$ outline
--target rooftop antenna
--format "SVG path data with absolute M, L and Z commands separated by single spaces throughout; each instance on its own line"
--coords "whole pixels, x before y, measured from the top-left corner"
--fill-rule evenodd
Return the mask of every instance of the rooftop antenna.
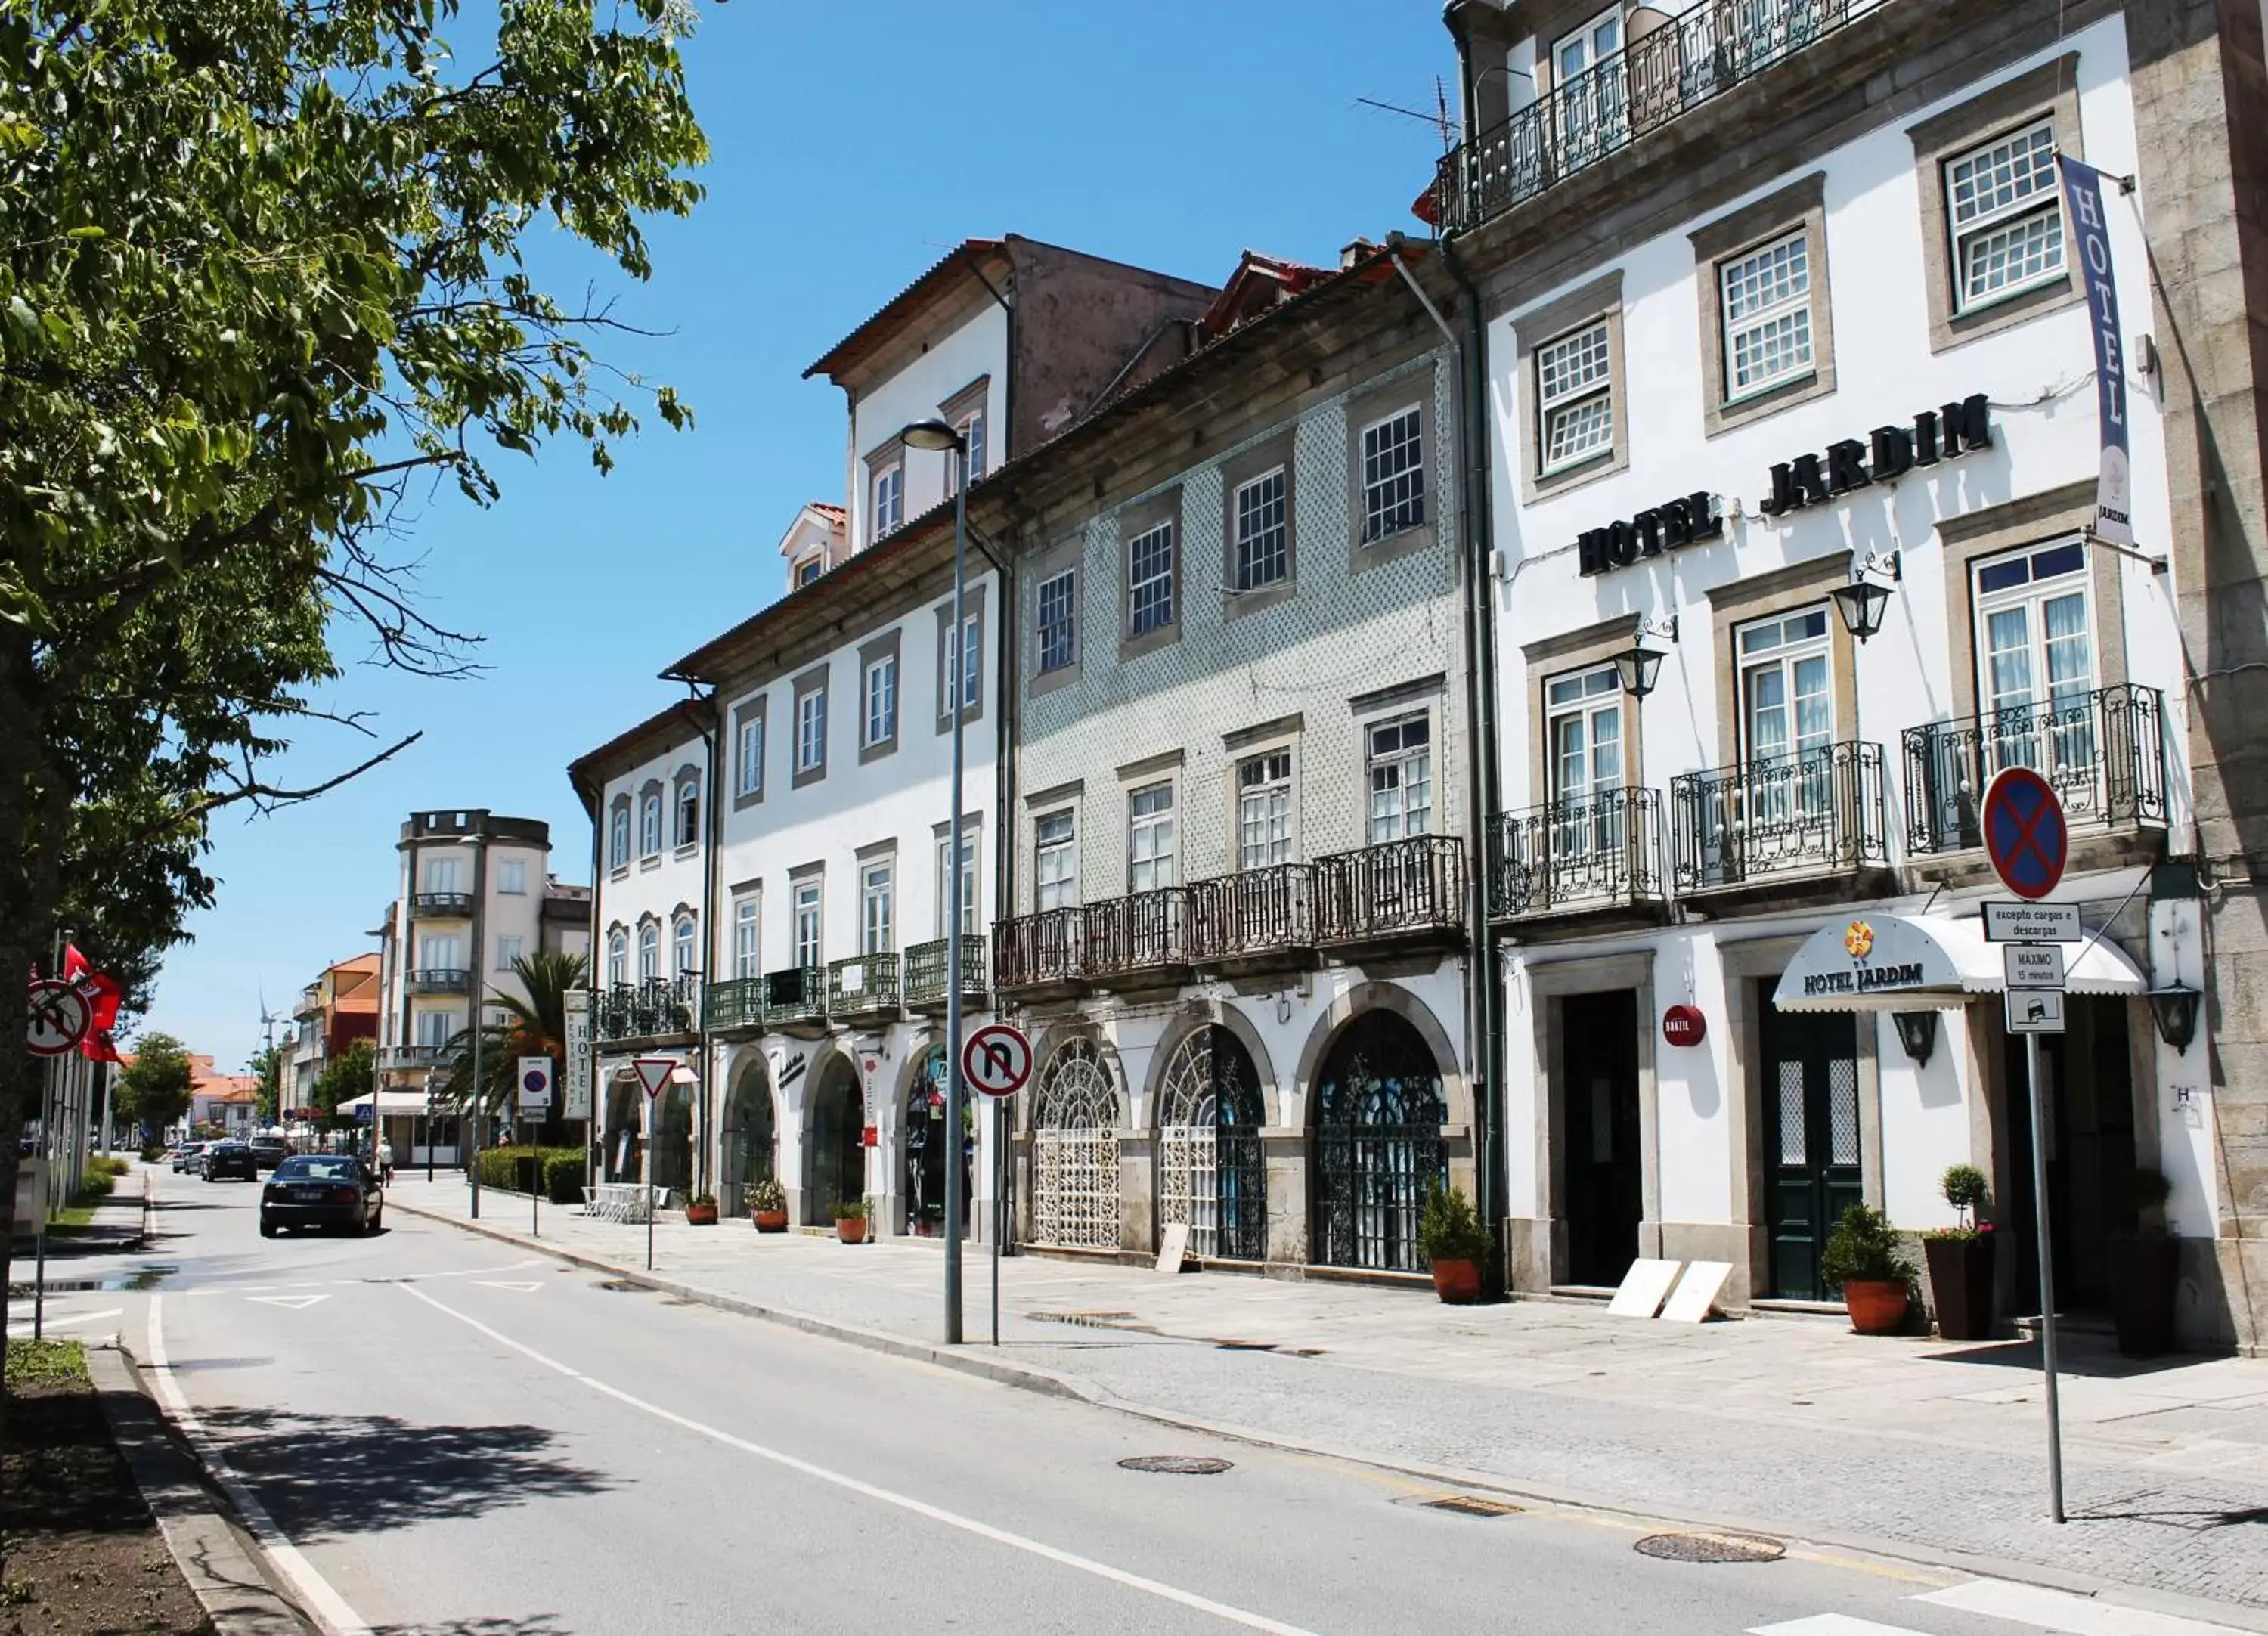
M 1447 111 L 1445 87 L 1437 75 L 1435 87 L 1437 107 L 1433 113 L 1426 113 L 1368 97 L 1357 97 L 1357 104 L 1414 120 L 1434 128 L 1440 137 L 1445 154 L 1453 149 L 1454 142 Z

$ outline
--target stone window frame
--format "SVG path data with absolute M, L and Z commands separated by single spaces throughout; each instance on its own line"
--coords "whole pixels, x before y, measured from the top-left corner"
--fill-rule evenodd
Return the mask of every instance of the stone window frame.
M 1026 697 L 1035 699 L 1077 682 L 1083 677 L 1084 663 L 1083 630 L 1086 623 L 1080 604 L 1086 534 L 1082 529 L 1036 557 L 1030 571 L 1031 601 L 1027 612 L 1030 647 Z M 1071 577 L 1071 658 L 1068 663 L 1043 671 L 1040 665 L 1039 596 L 1041 588 L 1068 571 Z
M 1712 588 L 1705 594 L 1711 611 L 1711 646 L 1718 726 L 1719 767 L 1730 767 L 1742 763 L 1739 629 L 1763 620 L 1816 607 L 1827 609 L 1835 743 L 1849 743 L 1859 737 L 1856 642 L 1831 602 L 1830 591 L 1850 581 L 1852 551 L 1845 547 Z
M 1442 474 L 1437 468 L 1434 369 L 1426 367 L 1365 388 L 1349 397 L 1345 404 L 1351 571 L 1358 573 L 1432 548 L 1437 537 L 1437 485 Z M 1413 408 L 1419 416 L 1418 443 L 1421 453 L 1421 521 L 1372 540 L 1364 539 L 1366 509 L 1363 463 L 1363 438 L 1366 432 Z
M 1304 861 L 1306 836 L 1303 809 L 1304 712 L 1294 713 L 1224 733 L 1220 740 L 1229 766 L 1225 792 L 1226 839 L 1223 873 L 1244 873 L 1241 854 L 1241 771 L 1246 763 L 1280 752 L 1288 756 L 1288 864 Z
M 857 957 L 879 956 L 896 953 L 904 945 L 902 876 L 898 867 L 899 842 L 893 836 L 856 849 L 853 855 L 858 900 L 855 943 Z M 871 951 L 865 948 L 867 925 L 866 909 L 869 870 L 878 866 L 887 866 L 890 947 Z
M 961 432 L 963 423 L 974 417 L 983 421 L 985 465 L 976 469 L 973 479 L 979 482 L 994 465 L 993 429 L 989 406 L 990 380 L 990 373 L 980 375 L 939 403 L 939 417 L 957 432 Z M 945 492 L 950 497 L 958 481 L 960 461 L 947 449 L 948 468 Z
M 797 920 L 802 888 L 809 885 L 817 888 L 814 899 L 818 919 L 812 966 L 823 972 L 827 964 L 826 946 L 827 912 L 825 905 L 826 866 L 822 859 L 795 866 L 787 871 L 787 906 L 789 912 L 786 950 L 792 962 L 799 960 Z
M 633 798 L 629 791 L 618 791 L 609 805 L 609 822 L 607 862 L 610 879 L 626 878 L 635 857 L 635 815 Z M 621 845 L 618 857 L 614 844 L 616 821 L 621 822 Z
M 1530 807 L 1548 807 L 1557 799 L 1551 789 L 1551 756 L 1548 741 L 1550 683 L 1575 673 L 1593 670 L 1628 651 L 1637 642 L 1638 615 L 1625 612 L 1574 631 L 1528 645 L 1521 651 L 1531 685 L 1527 689 L 1529 737 Z M 1624 764 L 1622 788 L 1633 789 L 1644 785 L 1643 711 L 1625 689 L 1619 691 Z
M 871 546 L 886 539 L 903 527 L 907 518 L 907 450 L 902 434 L 894 434 L 863 457 L 862 467 L 865 475 L 865 516 L 866 543 Z M 898 474 L 897 520 L 887 532 L 880 528 L 875 491 L 882 477 L 894 467 Z
M 2086 538 L 2094 518 L 2098 480 L 2091 475 L 2046 491 L 1939 521 L 1937 532 L 1943 549 L 1947 615 L 1944 623 L 1952 686 L 1950 719 L 1978 717 L 1981 704 L 1976 642 L 1975 564 L 2021 549 L 2073 541 L 2085 546 L 2095 647 L 2095 689 L 2106 690 L 2131 681 L 2123 597 L 2123 559 L 2119 553 Z
M 894 754 L 900 745 L 904 713 L 904 669 L 902 660 L 902 630 L 895 626 L 858 648 L 858 762 L 863 766 Z M 869 741 L 870 711 L 870 687 L 873 667 L 886 661 L 890 666 L 892 695 L 889 733 L 884 738 Z
M 664 795 L 663 780 L 656 777 L 648 779 L 639 787 L 633 809 L 634 850 L 641 869 L 658 866 L 666 848 L 669 831 L 669 811 Z M 650 800 L 662 801 L 659 820 L 654 828 L 654 845 L 650 850 L 646 845 L 646 815 Z
M 1187 847 L 1189 830 L 1186 817 L 1185 750 L 1177 748 L 1123 764 L 1116 769 L 1122 844 L 1119 850 L 1118 864 L 1121 892 L 1130 895 L 1136 889 L 1132 883 L 1132 797 L 1138 792 L 1164 785 L 1169 788 L 1174 840 L 1174 886 L 1186 886 L 1191 878 Z
M 760 978 L 763 975 L 762 882 L 760 877 L 734 883 L 726 889 L 730 910 L 726 924 L 728 934 L 725 956 L 732 980 Z M 752 903 L 755 912 L 747 921 L 755 928 L 754 970 L 745 974 L 740 970 L 739 930 L 742 923 L 741 907 Z
M 1618 268 L 1513 318 L 1515 408 L 1528 454 L 1518 461 L 1522 501 L 1529 505 L 1627 469 L 1631 453 L 1628 402 L 1630 387 L 1624 342 L 1623 270 Z M 1610 447 L 1549 473 L 1543 471 L 1544 426 L 1535 355 L 1542 348 L 1603 321 L 1608 328 Z
M 984 862 L 983 814 L 964 813 L 961 820 L 964 839 L 968 844 L 971 876 L 969 904 L 975 925 L 963 937 L 982 936 L 988 919 L 982 906 Z M 932 825 L 931 862 L 932 869 L 939 872 L 933 886 L 932 925 L 936 929 L 936 940 L 942 940 L 948 935 L 947 906 L 950 861 L 947 846 L 948 823 L 941 821 Z
M 1447 753 L 1447 673 L 1436 672 L 1412 681 L 1349 698 L 1358 775 L 1357 832 L 1364 847 L 1377 844 L 1371 841 L 1370 778 L 1372 762 L 1371 730 L 1422 716 L 1427 721 L 1432 797 L 1428 836 L 1454 836 L 1460 834 Z
M 974 670 L 976 679 L 976 697 L 962 704 L 961 719 L 965 724 L 982 720 L 985 696 L 984 657 L 988 645 L 986 585 L 964 585 L 962 601 L 964 625 L 970 621 L 976 625 L 977 652 Z M 933 608 L 937 637 L 934 726 L 939 736 L 950 731 L 953 720 L 948 702 L 947 661 L 953 651 L 952 624 L 953 601 L 949 595 Z
M 830 666 L 824 660 L 795 677 L 792 683 L 792 705 L 791 787 L 799 789 L 824 779 L 827 776 L 831 732 L 831 701 L 828 699 Z M 814 693 L 821 697 L 818 763 L 807 768 L 802 764 L 802 719 L 804 700 Z
M 2058 152 L 2083 158 L 2076 77 L 2078 53 L 2067 53 L 1984 90 L 1958 105 L 1906 129 L 1912 144 L 1918 195 L 1931 353 L 1939 353 L 2085 299 L 2070 253 L 2072 240 L 2067 218 L 2065 223 L 2066 266 L 2063 279 L 2042 284 L 1962 313 L 1955 313 L 1951 223 L 1943 186 L 1946 163 L 2000 136 L 2049 117 Z M 2058 186 L 2058 209 L 2065 210 Z
M 691 856 L 700 849 L 703 836 L 700 768 L 689 762 L 681 764 L 672 777 L 669 805 L 666 821 L 673 855 L 679 858 Z M 690 840 L 680 838 L 681 821 L 688 790 L 694 807 L 694 835 Z
M 1122 508 L 1119 513 L 1119 659 L 1123 663 L 1179 641 L 1182 636 L 1188 585 L 1184 557 L 1185 530 L 1181 485 L 1177 484 Z M 1132 632 L 1132 543 L 1160 526 L 1170 527 L 1170 608 L 1167 621 L 1154 630 L 1138 634 Z
M 1090 878 L 1086 855 L 1086 830 L 1083 778 L 1033 793 L 1024 798 L 1025 821 L 1021 840 L 1027 859 L 1033 914 L 1045 912 L 1039 906 L 1038 829 L 1043 820 L 1067 814 L 1071 822 L 1071 851 L 1072 863 L 1073 902 L 1057 908 L 1076 909 L 1085 906 Z
M 618 919 L 609 923 L 604 936 L 602 969 L 606 987 L 618 986 L 617 980 L 614 976 L 615 941 L 620 939 L 622 976 L 618 983 L 624 986 L 631 981 L 633 951 L 629 925 Z
M 690 904 L 681 902 L 674 907 L 666 922 L 669 937 L 667 954 L 664 963 L 666 976 L 674 979 L 681 975 L 701 976 L 702 945 L 698 911 Z M 681 969 L 677 962 L 681 946 L 689 947 L 695 964 Z M 680 932 L 688 932 L 689 936 L 681 939 Z
M 1295 458 L 1296 424 L 1285 426 L 1220 464 L 1223 535 L 1220 580 L 1225 621 L 1230 622 L 1256 614 L 1288 600 L 1296 593 L 1300 570 L 1299 481 Z M 1236 504 L 1238 490 L 1279 468 L 1285 482 L 1285 569 L 1282 580 L 1249 592 L 1236 589 Z
M 1836 392 L 1837 375 L 1824 200 L 1825 170 L 1800 178 L 1691 232 L 1704 368 L 1703 406 L 1705 435 L 1712 438 Z M 1721 269 L 1746 254 L 1800 232 L 1804 237 L 1809 280 L 1813 362 L 1811 372 L 1727 402 L 1730 361 L 1726 356 Z
M 769 691 L 760 691 L 733 707 L 734 750 L 733 811 L 740 811 L 762 804 L 765 792 L 764 764 L 770 748 L 768 719 Z M 755 761 L 755 784 L 749 789 L 745 771 L 746 727 L 755 726 L 758 752 Z

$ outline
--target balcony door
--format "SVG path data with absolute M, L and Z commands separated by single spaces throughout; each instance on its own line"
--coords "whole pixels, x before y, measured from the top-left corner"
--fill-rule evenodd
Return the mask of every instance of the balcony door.
M 2059 789 L 2076 792 L 2068 804 L 2081 811 L 2102 809 L 2095 787 L 2100 765 L 2093 698 L 2098 670 L 2085 547 L 2073 540 L 1980 561 L 1972 568 L 1984 778 L 2011 765 L 2037 770 Z
M 1627 138 L 1626 96 L 1623 70 L 1624 21 L 1619 4 L 1557 41 L 1553 53 L 1553 90 L 1558 99 L 1558 122 L 1566 170 L 1590 163 Z
M 1769 851 L 1786 851 L 1790 832 L 1823 829 L 1831 819 L 1831 753 L 1835 723 L 1828 612 L 1822 606 L 1742 626 L 1736 637 L 1740 655 L 1742 760 L 1742 776 L 1727 792 L 1736 809 L 1724 815 L 1735 844 L 1776 837 Z
M 1546 682 L 1547 735 L 1550 755 L 1551 805 L 1548 899 L 1556 901 L 1612 888 L 1626 843 L 1624 809 L 1618 797 L 1624 785 L 1623 694 L 1616 667 L 1609 664 Z

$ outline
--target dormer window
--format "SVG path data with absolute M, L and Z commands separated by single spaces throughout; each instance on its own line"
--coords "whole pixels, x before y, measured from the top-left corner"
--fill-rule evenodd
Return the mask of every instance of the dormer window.
M 792 587 L 799 588 L 817 579 L 825 570 L 824 556 L 814 555 L 799 559 L 794 563 L 792 571 Z

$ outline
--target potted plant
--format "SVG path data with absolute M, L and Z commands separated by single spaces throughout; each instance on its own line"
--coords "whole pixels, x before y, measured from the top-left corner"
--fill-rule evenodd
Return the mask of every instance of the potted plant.
M 718 1210 L 715 1197 L 711 1192 L 701 1191 L 689 1195 L 686 1207 L 686 1218 L 688 1225 L 696 1226 L 716 1225 L 718 1219 Z
M 765 1176 L 748 1188 L 748 1201 L 755 1228 L 761 1233 L 783 1233 L 789 1224 L 785 1190 L 776 1178 Z
M 1468 1304 L 1479 1299 L 1483 1267 L 1492 1246 L 1490 1234 L 1478 1219 L 1469 1199 L 1458 1188 L 1430 1187 L 1421 1213 L 1418 1234 L 1419 1247 L 1428 1261 L 1437 1293 L 1444 1303 Z
M 1948 1339 L 1974 1340 L 1989 1338 L 1993 1331 L 1996 1240 L 1992 1225 L 1981 1220 L 1979 1212 L 1992 1202 L 1988 1177 L 1975 1166 L 1963 1163 L 1948 1166 L 1940 1180 L 1940 1191 L 1960 1215 L 1959 1226 L 1928 1230 L 1921 1234 L 1940 1335 Z
M 2172 1189 L 2162 1171 L 2145 1167 L 2131 1171 L 2126 1183 L 2127 1197 L 2136 1219 L 2135 1230 L 2114 1235 L 2110 1244 L 2113 1318 L 2119 1350 L 2129 1356 L 2150 1356 L 2174 1351 L 2175 1301 L 2179 1279 L 2179 1240 L 2167 1228 L 2162 1210 Z
M 1851 1205 L 1829 1234 L 1822 1258 L 1822 1274 L 1830 1286 L 1840 1286 L 1853 1328 L 1861 1335 L 1895 1332 L 1904 1323 L 1911 1301 L 1911 1285 L 1918 1271 L 1905 1254 L 1900 1235 L 1883 1213 L 1860 1202 Z
M 839 1200 L 833 1206 L 838 1240 L 844 1244 L 858 1244 L 866 1241 L 870 1205 L 862 1198 L 854 1200 Z

